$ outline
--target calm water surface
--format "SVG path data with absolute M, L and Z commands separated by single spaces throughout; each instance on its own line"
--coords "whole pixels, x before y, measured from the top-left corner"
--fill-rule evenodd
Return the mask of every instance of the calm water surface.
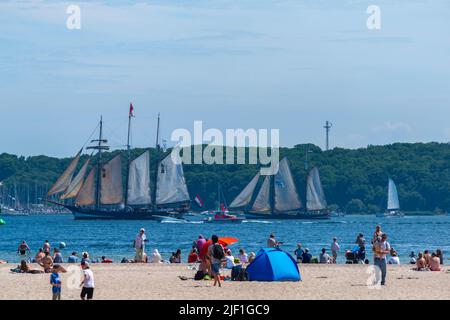
M 344 251 L 353 248 L 357 234 L 361 232 L 370 240 L 376 225 L 380 224 L 389 237 L 389 242 L 399 252 L 402 263 L 409 262 L 408 254 L 412 251 L 441 249 L 450 256 L 450 216 L 435 216 L 378 218 L 374 216 L 346 216 L 323 221 L 303 220 L 249 221 L 240 224 L 205 224 L 200 222 L 162 223 L 154 221 L 92 221 L 74 220 L 72 215 L 31 215 L 33 216 L 3 217 L 7 224 L 0 227 L 0 259 L 18 263 L 19 258 L 16 253 L 17 247 L 22 240 L 26 240 L 31 247 L 33 256 L 47 238 L 53 246 L 62 241 L 68 245 L 62 252 L 65 259 L 74 250 L 78 252 L 88 251 L 93 259 L 105 255 L 117 261 L 124 257 L 132 258 L 134 254 L 132 243 L 135 236 L 141 227 L 145 228 L 150 241 L 147 247 L 147 253 L 157 248 L 166 260 L 179 247 L 183 253 L 183 258 L 185 262 L 193 241 L 200 234 L 209 237 L 213 234 L 237 237 L 240 242 L 230 247 L 234 249 L 245 248 L 247 252 L 256 251 L 265 246 L 269 233 L 274 232 L 278 240 L 284 242 L 282 248 L 290 252 L 294 250 L 298 241 L 305 247 L 309 248 L 314 256 L 318 255 L 322 247 L 329 249 L 333 237 L 336 236 L 341 246 L 338 262 L 345 262 Z

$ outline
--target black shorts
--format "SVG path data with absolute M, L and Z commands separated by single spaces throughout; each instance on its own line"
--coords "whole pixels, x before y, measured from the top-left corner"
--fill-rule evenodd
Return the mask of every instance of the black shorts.
M 80 295 L 81 298 L 85 298 L 87 295 L 87 299 L 91 299 L 93 298 L 94 288 L 89 288 L 83 287 Z

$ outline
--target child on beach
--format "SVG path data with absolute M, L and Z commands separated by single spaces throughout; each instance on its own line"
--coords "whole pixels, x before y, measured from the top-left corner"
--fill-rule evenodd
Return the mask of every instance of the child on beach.
M 92 271 L 89 266 L 89 262 L 85 261 L 81 263 L 81 267 L 83 271 L 83 279 L 80 285 L 82 289 L 80 296 L 82 300 L 91 300 L 93 299 L 94 287 L 95 283 L 94 282 L 94 276 Z
M 57 264 L 55 264 L 52 269 L 52 272 L 50 276 L 50 284 L 52 287 L 52 300 L 61 300 L 61 290 L 62 284 L 59 273 L 62 272 L 66 272 L 66 270 L 61 266 Z

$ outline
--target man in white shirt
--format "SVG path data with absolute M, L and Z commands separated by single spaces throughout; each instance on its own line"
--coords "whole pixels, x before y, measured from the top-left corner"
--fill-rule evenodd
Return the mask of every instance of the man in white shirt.
M 148 241 L 145 234 L 145 229 L 141 228 L 134 241 L 134 247 L 136 252 L 135 259 L 136 262 L 143 262 L 144 258 L 145 248 L 145 242 L 147 242 Z
M 390 245 L 387 241 L 387 234 L 384 233 L 381 237 L 379 237 L 375 240 L 373 244 L 374 258 L 374 265 L 380 269 L 381 273 L 381 285 L 385 285 L 385 283 L 387 272 L 386 264 L 387 264 L 386 256 L 390 253 Z M 376 272 L 376 276 L 377 284 L 379 281 L 379 272 Z
M 339 250 L 340 252 L 340 247 L 337 241 L 337 239 L 335 236 L 333 239 L 333 243 L 331 244 L 332 262 L 334 265 L 336 262 L 337 257 L 338 255 Z
M 83 301 L 87 298 L 87 300 L 92 300 L 93 298 L 94 289 L 95 285 L 93 272 L 92 271 L 89 266 L 89 262 L 85 261 L 81 263 L 81 267 L 83 271 L 83 280 L 80 286 L 82 286 L 82 290 L 80 296 Z

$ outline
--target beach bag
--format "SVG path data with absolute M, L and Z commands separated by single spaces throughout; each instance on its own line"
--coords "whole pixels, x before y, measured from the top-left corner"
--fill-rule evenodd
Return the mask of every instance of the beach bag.
M 194 280 L 203 280 L 203 279 L 205 275 L 203 271 L 199 270 L 199 272 L 198 270 L 194 277 Z
M 213 251 L 213 256 L 214 258 L 219 260 L 223 259 L 225 255 L 224 250 L 222 246 L 223 245 L 218 244 L 214 244 Z

